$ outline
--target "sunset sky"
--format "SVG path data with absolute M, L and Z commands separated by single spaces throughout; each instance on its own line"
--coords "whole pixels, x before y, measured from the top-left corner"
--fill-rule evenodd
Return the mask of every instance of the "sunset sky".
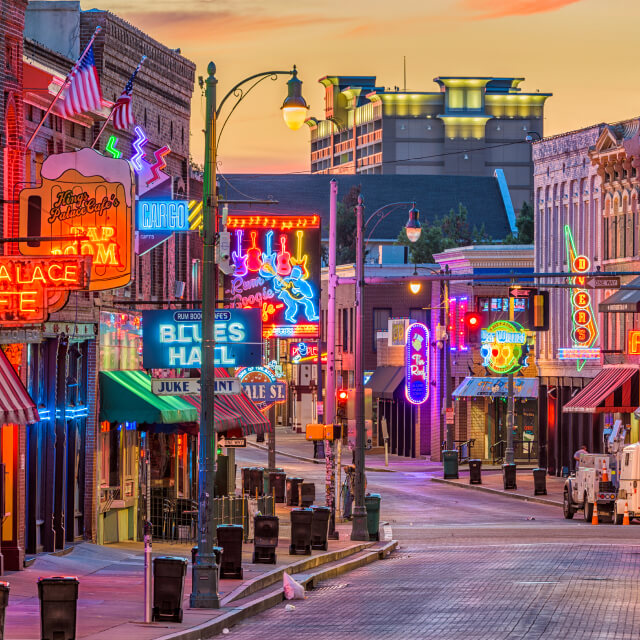
M 378 0 L 324 0 L 294 3 L 283 0 L 142 0 L 113 0 L 96 4 L 83 0 L 82 9 L 96 7 L 110 10 L 172 48 L 181 47 L 182 53 L 197 64 L 197 75 L 205 75 L 208 60 L 216 62 L 220 98 L 231 86 L 249 74 L 273 69 L 286 70 L 297 64 L 311 115 L 322 116 L 323 88 L 316 80 L 325 75 L 376 75 L 381 86 L 403 85 L 403 55 L 407 61 L 407 90 L 434 91 L 433 77 L 440 75 L 524 76 L 523 91 L 553 92 L 546 104 L 545 136 L 602 121 L 615 121 L 640 114 L 640 79 L 636 66 L 640 3 L 636 0 Z M 222 138 L 219 153 L 222 172 L 303 172 L 309 169 L 309 129 L 291 132 L 284 125 L 279 108 L 286 94 L 286 78 L 261 84 L 233 114 Z M 192 154 L 197 162 L 202 160 L 204 99 L 196 85 L 192 114 Z

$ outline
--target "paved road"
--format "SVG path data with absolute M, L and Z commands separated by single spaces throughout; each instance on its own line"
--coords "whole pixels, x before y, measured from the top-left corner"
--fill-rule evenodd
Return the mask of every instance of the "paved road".
M 400 540 L 400 550 L 391 557 L 321 585 L 304 601 L 294 602 L 295 611 L 286 611 L 284 603 L 230 630 L 236 640 L 264 637 L 287 640 L 378 639 L 483 639 L 554 638 L 635 639 L 640 622 L 638 581 L 640 577 L 640 526 L 587 525 L 578 514 L 573 521 L 565 521 L 559 508 L 432 483 L 426 473 L 368 473 L 369 487 L 383 495 L 383 519 L 390 521 L 394 538 Z M 321 480 L 323 467 L 284 459 L 278 461 L 292 471 Z M 247 450 L 243 455 L 254 463 L 263 462 L 263 452 Z

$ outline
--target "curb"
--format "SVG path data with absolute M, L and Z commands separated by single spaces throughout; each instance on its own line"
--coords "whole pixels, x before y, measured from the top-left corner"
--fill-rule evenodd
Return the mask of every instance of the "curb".
M 284 594 L 281 586 L 272 592 L 256 598 L 238 607 L 222 607 L 228 611 L 210 621 L 189 629 L 163 636 L 156 640 L 205 640 L 221 633 L 226 628 L 231 627 L 245 619 L 275 606 L 284 601 Z M 359 568 L 387 556 L 394 551 L 398 544 L 397 540 L 392 540 L 376 548 L 369 548 L 362 551 L 359 557 L 349 559 L 333 567 L 327 567 L 316 572 L 302 576 L 301 584 L 314 586 L 318 582 L 336 577 L 354 569 Z
M 431 477 L 431 481 L 448 485 L 460 488 L 476 490 L 517 499 L 528 502 L 533 502 L 551 506 L 559 507 L 563 506 L 562 502 L 545 498 L 517 493 L 508 493 L 499 489 L 495 489 L 480 485 L 463 484 L 453 480 Z
M 325 460 L 321 459 L 309 458 L 275 449 L 275 453 L 281 456 L 289 457 L 295 459 L 316 464 L 325 464 Z M 393 473 L 397 471 L 392 469 L 375 467 L 369 467 L 365 466 L 365 471 L 376 472 L 388 472 Z M 256 448 L 266 451 L 268 451 L 268 447 L 247 441 L 247 445 Z

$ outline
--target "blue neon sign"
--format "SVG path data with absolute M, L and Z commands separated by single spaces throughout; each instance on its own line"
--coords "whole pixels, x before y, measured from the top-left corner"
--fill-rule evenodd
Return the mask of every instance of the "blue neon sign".
M 143 336 L 143 365 L 145 369 L 190 368 L 200 368 L 202 363 L 201 345 L 202 341 L 202 310 L 159 310 L 142 312 Z M 262 329 L 261 312 L 257 309 L 234 309 L 230 310 L 215 310 L 215 365 L 222 367 L 257 366 L 262 363 Z
M 189 213 L 187 201 L 168 201 L 140 200 L 136 202 L 137 222 L 137 231 L 149 233 L 164 231 L 162 232 L 189 231 Z

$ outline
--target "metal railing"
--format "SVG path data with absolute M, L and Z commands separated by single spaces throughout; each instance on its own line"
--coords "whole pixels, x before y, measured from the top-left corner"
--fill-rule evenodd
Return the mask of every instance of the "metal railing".
M 198 543 L 198 503 L 189 499 L 173 498 L 168 498 L 160 496 L 152 496 L 150 505 L 151 509 L 150 517 L 152 525 L 152 534 L 154 540 L 187 544 Z M 248 538 L 249 532 L 249 496 L 223 496 L 213 500 L 213 510 L 214 526 L 221 524 L 238 524 L 243 526 L 245 542 Z M 274 496 L 258 497 L 256 510 L 265 515 L 274 515 L 275 510 Z
M 530 464 L 532 460 L 536 461 L 538 456 L 538 442 L 535 440 L 514 440 L 514 459 L 522 461 L 526 460 Z M 490 453 L 493 464 L 498 464 L 504 462 L 507 443 L 504 439 L 490 446 Z
M 469 439 L 464 441 L 456 440 L 453 441 L 454 448 L 458 453 L 458 462 L 463 463 L 468 462 L 471 457 L 471 451 L 475 443 L 475 439 Z M 441 446 L 441 450 L 447 450 L 447 442 L 442 440 Z

